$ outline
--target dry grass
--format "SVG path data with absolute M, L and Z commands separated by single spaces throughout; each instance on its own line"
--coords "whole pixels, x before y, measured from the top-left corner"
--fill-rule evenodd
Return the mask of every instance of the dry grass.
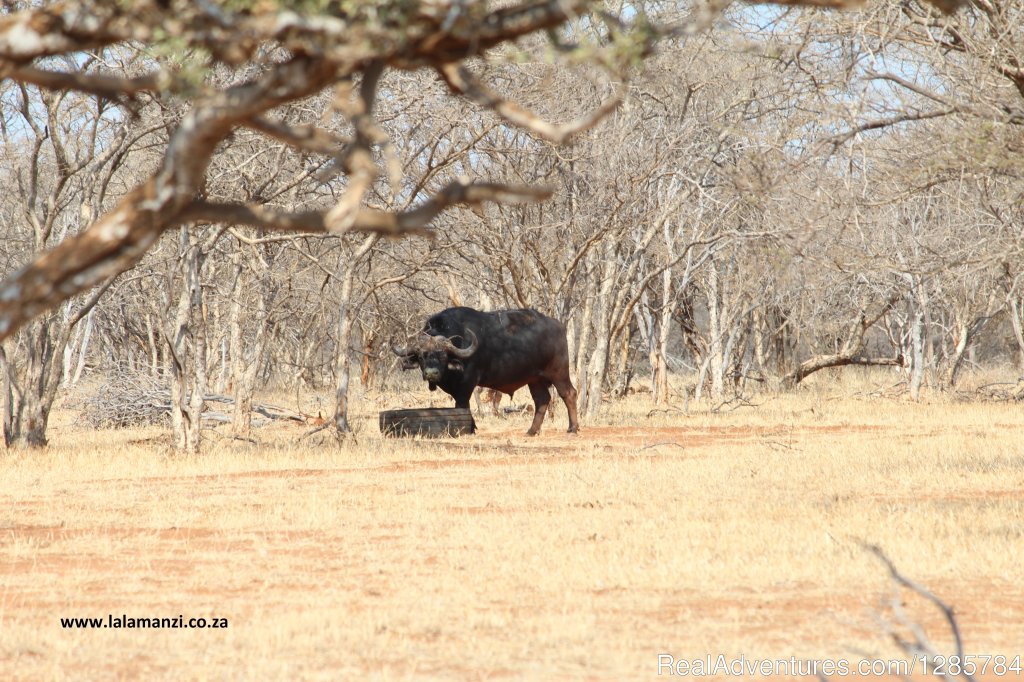
M 256 433 L 259 446 L 212 435 L 207 453 L 193 460 L 168 456 L 160 430 L 86 431 L 59 412 L 49 451 L 0 455 L 0 668 L 5 679 L 643 679 L 656 677 L 659 652 L 687 658 L 721 654 L 751 658 L 899 658 L 870 615 L 891 592 L 882 566 L 859 546 L 861 540 L 881 545 L 901 570 L 956 605 L 969 653 L 1016 654 L 1024 640 L 1024 450 L 1019 443 L 1024 416 L 1019 405 L 835 397 L 859 391 L 818 382 L 797 395 L 755 400 L 761 405 L 711 413 L 706 406 L 652 415 L 645 395 L 627 398 L 576 437 L 566 435 L 564 408 L 535 440 L 524 437 L 529 417 L 481 418 L 481 434 L 450 441 L 382 440 L 376 432 L 376 409 L 424 402 L 424 392 L 359 400 L 358 440 L 342 444 L 310 443 L 299 426 L 270 426 Z M 108 615 L 227 617 L 227 630 L 61 629 L 59 617 Z M 948 643 L 938 616 L 908 598 L 908 605 L 941 643 Z M 315 411 L 315 397 L 276 396 L 280 404 Z

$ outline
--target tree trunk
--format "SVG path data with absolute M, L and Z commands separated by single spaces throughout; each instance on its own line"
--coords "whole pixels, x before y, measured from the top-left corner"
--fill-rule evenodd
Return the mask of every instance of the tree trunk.
M 586 374 L 587 360 L 590 356 L 589 351 L 590 338 L 592 333 L 594 298 L 584 295 L 583 302 L 583 315 L 578 326 L 578 333 L 576 341 L 575 373 L 579 394 L 580 405 L 585 405 L 585 398 L 587 390 L 586 382 L 587 378 Z
M 632 327 L 628 326 L 620 333 L 618 356 L 615 370 L 614 387 L 612 391 L 612 395 L 617 398 L 625 396 L 628 392 L 633 373 L 633 364 L 630 351 L 632 343 Z
M 0 343 L 0 375 L 2 375 L 2 392 L 0 392 L 0 400 L 2 400 L 2 412 L 0 412 L 0 418 L 2 418 L 2 429 L 5 447 L 10 447 L 12 443 L 11 436 L 13 429 L 13 419 L 14 403 L 13 382 L 11 374 L 12 369 L 9 365 L 5 349 Z
M 75 326 L 94 305 L 106 287 L 95 291 L 75 314 L 53 312 L 30 324 L 23 330 L 27 351 L 23 367 L 20 372 L 5 358 L 6 375 L 12 389 L 10 393 L 12 407 L 4 418 L 5 443 L 12 445 L 22 444 L 31 447 L 42 447 L 48 444 L 46 435 L 50 413 L 62 380 L 64 367 L 63 358 Z
M 22 403 L 18 412 L 19 422 L 13 435 L 12 442 L 16 444 L 20 442 L 29 447 L 43 447 L 47 445 L 46 433 L 48 425 L 48 420 L 52 403 L 47 403 L 43 397 L 36 391 L 25 391 L 22 395 Z
M 334 422 L 337 433 L 346 434 L 352 431 L 348 418 L 351 359 L 350 349 L 354 319 L 358 306 L 352 303 L 353 282 L 355 269 L 378 240 L 378 235 L 370 235 L 364 239 L 358 250 L 350 257 L 342 256 L 336 277 L 341 281 L 338 310 L 338 335 L 335 357 L 336 383 L 336 400 Z
M 606 372 L 610 349 L 610 328 L 613 284 L 616 280 L 615 273 L 616 266 L 613 240 L 607 238 L 603 252 L 604 264 L 602 270 L 602 276 L 594 316 L 596 343 L 590 358 L 585 387 L 586 393 L 582 399 L 586 417 L 592 417 L 596 415 L 601 407 L 603 383 Z
M 205 407 L 205 397 L 208 383 L 207 376 L 207 334 L 208 322 L 204 313 L 201 285 L 199 281 L 199 272 L 202 266 L 201 260 L 196 269 L 195 285 L 192 289 L 193 293 L 192 307 L 194 313 L 198 313 L 198 319 L 194 320 L 193 331 L 193 347 L 192 370 L 190 377 L 189 413 L 191 419 L 190 424 L 192 432 L 191 441 L 186 451 L 190 454 L 198 454 L 201 446 L 202 415 Z
M 724 331 L 722 327 L 725 315 L 722 305 L 719 276 L 716 263 L 713 259 L 709 264 L 708 273 L 707 301 L 709 316 L 709 370 L 711 374 L 711 395 L 713 399 L 721 399 L 725 392 L 725 375 L 727 367 L 725 350 L 723 340 Z
M 912 320 L 910 329 L 911 345 L 911 363 L 909 382 L 909 391 L 912 401 L 918 401 L 925 371 L 924 324 L 924 308 L 918 303 L 912 313 Z
M 266 343 L 266 334 L 269 324 L 267 317 L 267 302 L 265 298 L 265 282 L 261 282 L 254 295 L 253 319 L 256 331 L 251 338 L 246 339 L 243 314 L 246 309 L 247 296 L 255 279 L 245 267 L 240 253 L 234 256 L 235 269 L 232 289 L 234 293 L 228 315 L 229 323 L 231 367 L 230 380 L 234 401 L 234 409 L 232 417 L 232 432 L 239 437 L 247 437 L 251 434 L 252 409 L 257 377 L 262 366 Z
M 1022 315 L 1024 315 L 1024 305 L 1022 305 L 1022 301 L 1013 297 L 1009 297 L 1008 302 L 1011 324 L 1018 347 L 1018 366 L 1024 370 L 1024 321 L 1022 321 Z
M 954 387 L 966 355 L 969 354 L 973 361 L 974 342 L 981 331 L 991 319 L 1007 309 L 1006 301 L 993 290 L 988 295 L 983 307 L 973 307 L 965 300 L 962 305 L 954 306 L 955 325 L 957 332 L 957 340 L 945 378 L 947 386 Z M 1019 323 L 1017 311 L 1010 305 L 1008 310 L 1015 319 L 1011 321 L 1011 326 Z
M 577 366 L 577 355 L 578 349 L 577 347 L 576 318 L 574 314 L 573 316 L 568 318 L 566 325 L 566 329 L 568 356 L 568 363 L 571 370 Z M 578 377 L 578 372 L 573 375 L 578 378 L 574 385 L 579 386 Z M 560 319 L 566 319 L 565 315 Z
M 667 360 L 672 309 L 671 300 L 671 283 L 672 275 L 670 270 L 665 270 L 662 274 L 662 306 L 658 315 L 656 350 L 654 361 L 654 402 L 658 405 L 668 404 L 669 396 L 668 369 Z
M 336 402 L 334 418 L 335 427 L 338 433 L 345 434 L 352 432 L 351 426 L 348 420 L 350 369 L 351 362 L 349 345 L 351 341 L 352 317 L 352 307 L 348 299 L 351 294 L 351 277 L 349 277 L 348 286 L 342 285 L 342 299 L 339 303 L 338 336 L 335 361 L 337 379 L 336 392 Z
M 164 335 L 167 343 L 171 402 L 171 418 L 175 451 L 182 454 L 194 455 L 199 453 L 201 446 L 201 422 L 206 385 L 205 358 L 205 331 L 200 328 L 206 323 L 202 318 L 202 290 L 200 277 L 204 250 L 183 226 L 179 232 L 179 247 L 178 256 L 182 279 L 173 322 Z M 187 343 L 191 337 L 192 343 L 191 354 Z
M 945 383 L 949 388 L 954 388 L 956 380 L 963 363 L 967 349 L 971 340 L 971 325 L 965 321 L 961 320 L 956 325 L 956 343 L 952 352 L 949 365 L 946 372 Z
M 71 384 L 74 385 L 79 382 L 85 366 L 88 348 L 90 343 L 94 326 L 94 310 L 90 310 L 86 317 L 86 325 L 81 342 L 78 354 L 78 358 L 76 367 L 71 379 Z
M 155 377 L 159 376 L 160 372 L 161 362 L 159 348 L 155 326 L 151 315 L 147 313 L 145 317 L 148 347 L 149 353 L 149 364 L 150 376 Z
M 18 395 L 11 432 L 8 439 L 14 445 L 22 444 L 31 447 L 42 447 L 47 444 L 46 433 L 51 401 L 46 400 L 50 380 L 59 383 L 63 366 L 58 362 L 54 347 L 55 337 L 55 314 L 51 314 L 29 325 L 25 331 L 28 345 L 28 353 L 18 382 L 21 389 Z
M 369 388 L 370 380 L 370 359 L 374 352 L 375 339 L 373 335 L 367 335 L 364 340 L 361 362 L 360 383 L 361 387 L 365 390 Z

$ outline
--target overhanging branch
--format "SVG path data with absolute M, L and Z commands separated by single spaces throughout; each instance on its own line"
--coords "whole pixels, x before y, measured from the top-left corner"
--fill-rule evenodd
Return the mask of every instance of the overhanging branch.
M 259 227 L 270 230 L 319 234 L 342 234 L 346 232 L 368 232 L 393 237 L 433 235 L 428 224 L 445 209 L 458 205 L 477 206 L 485 202 L 504 203 L 523 203 L 540 201 L 549 198 L 552 192 L 551 188 L 484 183 L 453 182 L 419 206 L 404 212 L 395 213 L 373 208 L 362 208 L 357 211 L 350 226 L 345 230 L 332 229 L 327 211 L 290 212 L 255 204 L 214 203 L 203 201 L 194 201 L 183 214 L 183 222 L 212 222 Z
M 141 92 L 152 92 L 166 89 L 171 86 L 173 79 L 167 72 L 158 72 L 134 78 L 124 78 L 109 75 L 53 71 L 26 66 L 19 66 L 5 60 L 0 60 L 0 78 L 10 78 L 19 82 L 35 85 L 41 88 L 59 91 L 77 91 L 112 99 L 132 96 Z

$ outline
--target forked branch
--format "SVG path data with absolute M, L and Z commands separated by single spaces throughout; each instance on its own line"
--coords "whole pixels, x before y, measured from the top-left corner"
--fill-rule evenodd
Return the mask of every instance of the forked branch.
M 492 110 L 509 123 L 527 130 L 544 139 L 556 144 L 562 144 L 574 136 L 591 128 L 614 110 L 622 100 L 626 90 L 625 85 L 621 83 L 617 86 L 615 92 L 593 111 L 566 124 L 552 124 L 513 101 L 502 97 L 484 84 L 462 64 L 443 64 L 438 67 L 438 71 L 451 89 L 481 106 Z
M 248 127 L 286 144 L 301 150 L 328 156 L 338 157 L 351 140 L 316 126 L 303 124 L 294 125 L 272 120 L 262 116 L 250 118 L 243 123 Z
M 889 312 L 900 298 L 898 294 L 893 296 L 874 314 L 868 315 L 865 310 L 850 325 L 842 347 L 837 353 L 814 356 L 803 362 L 783 378 L 783 386 L 794 387 L 809 375 L 826 368 L 851 365 L 874 366 L 903 366 L 905 360 L 900 356 L 885 358 L 877 358 L 861 355 L 861 351 L 867 331 Z

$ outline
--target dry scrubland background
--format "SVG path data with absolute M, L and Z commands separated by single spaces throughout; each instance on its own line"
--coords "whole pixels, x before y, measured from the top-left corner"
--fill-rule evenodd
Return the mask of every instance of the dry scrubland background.
M 1019 653 L 1024 637 L 1022 410 L 1018 404 L 847 397 L 871 389 L 852 373 L 811 383 L 799 394 L 762 398 L 758 407 L 711 413 L 705 405 L 652 414 L 649 399 L 638 395 L 614 404 L 577 437 L 566 435 L 563 407 L 538 438 L 526 439 L 527 416 L 480 418 L 481 434 L 452 441 L 383 440 L 376 431 L 377 408 L 423 403 L 426 393 L 364 396 L 353 415 L 358 439 L 340 446 L 301 439 L 307 428 L 275 424 L 255 431 L 256 445 L 210 435 L 208 452 L 193 458 L 170 455 L 166 429 L 90 431 L 76 425 L 73 410 L 58 411 L 49 450 L 9 452 L 0 462 L 0 667 L 7 679 L 639 679 L 655 677 L 658 653 L 689 657 L 720 654 L 775 658 L 899 657 L 871 615 L 893 594 L 882 565 L 858 546 L 860 540 L 880 544 L 902 570 L 956 606 L 969 654 Z M 108 615 L 227 617 L 228 630 L 62 630 L 60 617 Z M 941 647 L 950 644 L 938 614 L 907 594 L 906 604 Z M 273 396 L 293 407 L 314 408 L 317 396 Z
M 1024 333 L 1024 4 L 1018 0 L 867 1 L 850 13 L 725 1 L 326 2 L 153 0 L 5 2 L 0 16 L 0 421 L 11 450 L 0 455 L 0 679 L 258 679 L 643 678 L 655 675 L 658 654 L 781 657 L 896 656 L 871 614 L 889 594 L 885 571 L 858 543 L 879 543 L 903 571 L 957 605 L 970 653 L 1022 653 L 1021 405 Z M 397 391 L 391 344 L 422 328 L 424 317 L 452 303 L 487 309 L 532 306 L 565 323 L 584 433 L 566 437 L 563 407 L 539 439 L 524 438 L 527 418 L 482 418 L 481 434 L 448 442 L 383 441 L 375 431 L 377 409 L 422 404 L 426 391 Z M 168 392 L 173 428 L 90 431 L 66 395 L 97 381 L 146 383 Z M 304 439 L 305 425 L 257 426 L 251 442 L 201 430 L 204 397 L 237 404 L 234 433 L 248 434 L 248 401 L 274 385 L 304 388 L 266 399 L 327 417 L 354 441 Z M 223 631 L 62 631 L 59 617 L 108 615 L 229 618 Z M 899 374 L 830 373 L 845 363 L 898 367 Z M 939 620 L 906 595 L 910 611 L 933 631 Z M 688 411 L 680 410 L 683 380 L 695 391 Z M 798 4 L 852 5 L 844 0 L 791 0 Z M 654 394 L 628 397 L 642 383 Z

